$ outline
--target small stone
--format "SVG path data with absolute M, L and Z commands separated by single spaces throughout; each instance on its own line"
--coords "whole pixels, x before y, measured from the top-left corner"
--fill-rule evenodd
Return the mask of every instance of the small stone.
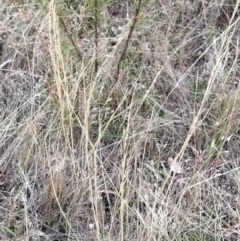
M 91 223 L 89 225 L 89 230 L 93 230 L 94 229 L 94 225 L 95 224 Z

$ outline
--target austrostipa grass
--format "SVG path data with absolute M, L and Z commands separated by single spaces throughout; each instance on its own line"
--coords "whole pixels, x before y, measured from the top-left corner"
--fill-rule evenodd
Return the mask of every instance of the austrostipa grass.
M 240 71 L 239 60 L 239 1 L 220 0 L 206 1 L 156 1 L 113 1 L 38 0 L 30 1 L 0 0 L 0 198 L 0 240 L 112 240 L 176 241 L 209 240 L 239 241 L 239 183 L 240 177 L 239 162 L 239 103 L 240 89 L 238 80 Z

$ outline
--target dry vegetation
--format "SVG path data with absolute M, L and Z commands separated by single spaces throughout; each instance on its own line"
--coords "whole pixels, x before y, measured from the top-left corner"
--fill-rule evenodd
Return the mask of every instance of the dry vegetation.
M 226 0 L 181 0 L 141 0 L 130 1 L 124 0 L 0 0 L 0 218 L 0 240 L 37 241 L 89 240 L 188 241 L 199 240 L 238 241 L 240 232 L 240 203 L 239 199 L 240 179 L 240 121 L 239 117 L 240 99 L 240 88 L 239 84 L 240 66 L 239 40 L 240 32 L 240 1 Z

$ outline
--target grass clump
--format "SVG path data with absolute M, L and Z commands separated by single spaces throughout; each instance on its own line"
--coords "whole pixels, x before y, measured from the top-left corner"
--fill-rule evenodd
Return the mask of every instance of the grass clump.
M 60 1 L 0 1 L 0 120 L 0 236 L 2 240 L 186 240 L 239 240 L 239 82 L 239 63 L 238 44 L 239 29 L 238 2 L 234 1 L 147 1 Z

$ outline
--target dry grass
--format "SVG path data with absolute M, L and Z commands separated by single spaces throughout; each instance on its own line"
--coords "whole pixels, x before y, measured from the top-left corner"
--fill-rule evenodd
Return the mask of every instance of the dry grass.
M 216 0 L 212 1 L 197 0 L 189 1 L 111 1 L 81 1 L 67 0 L 49 1 L 45 0 L 21 1 L 0 0 L 0 188 L 0 240 L 50 240 L 150 240 L 182 240 L 186 241 L 199 240 L 239 240 L 240 229 L 239 216 L 240 160 L 239 143 L 239 116 L 240 98 L 239 75 L 240 71 L 239 50 L 239 1 Z M 181 173 L 170 172 L 168 158 L 173 158 L 182 168 Z

